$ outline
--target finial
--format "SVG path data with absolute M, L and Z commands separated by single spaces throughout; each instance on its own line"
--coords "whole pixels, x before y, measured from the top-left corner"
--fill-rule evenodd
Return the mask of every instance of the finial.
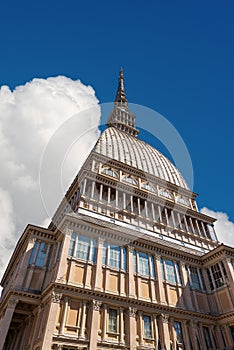
M 128 102 L 126 96 L 126 94 L 124 86 L 124 79 L 123 70 L 121 66 L 118 79 L 118 89 L 116 94 L 115 103 L 122 105 L 128 106 Z

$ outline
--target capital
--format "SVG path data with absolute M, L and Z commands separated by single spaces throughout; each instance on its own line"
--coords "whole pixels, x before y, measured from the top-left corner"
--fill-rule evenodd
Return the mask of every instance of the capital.
M 129 307 L 128 311 L 129 317 L 134 317 L 135 319 L 137 312 L 137 308 L 131 307 Z
M 51 302 L 54 303 L 60 303 L 62 297 L 62 293 L 53 292 L 51 295 Z
M 102 302 L 97 300 L 92 300 L 92 306 L 93 310 L 98 311 L 99 311 L 102 304 Z

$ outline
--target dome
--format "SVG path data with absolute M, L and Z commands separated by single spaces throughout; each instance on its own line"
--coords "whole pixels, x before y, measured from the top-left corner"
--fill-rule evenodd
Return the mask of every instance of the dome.
M 110 158 L 138 169 L 148 174 L 152 175 L 188 190 L 190 189 L 183 177 L 178 170 L 163 154 L 153 147 L 140 139 L 113 126 L 110 126 L 102 133 L 94 149 L 94 152 Z

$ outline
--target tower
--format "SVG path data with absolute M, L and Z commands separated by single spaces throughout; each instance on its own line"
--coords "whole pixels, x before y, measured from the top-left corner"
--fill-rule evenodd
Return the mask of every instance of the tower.
M 180 172 L 163 154 L 141 139 L 133 113 L 129 109 L 124 84 L 124 76 L 121 68 L 116 97 L 107 125 L 64 197 L 47 229 L 32 225 L 28 225 L 20 238 L 1 282 L 3 289 L 0 308 L 1 322 L 0 350 L 43 350 L 58 349 L 62 350 L 151 349 L 186 349 L 191 350 L 232 348 L 234 344 L 234 249 L 219 243 L 213 227 L 214 219 L 199 212 L 196 203 L 196 194 L 191 191 Z

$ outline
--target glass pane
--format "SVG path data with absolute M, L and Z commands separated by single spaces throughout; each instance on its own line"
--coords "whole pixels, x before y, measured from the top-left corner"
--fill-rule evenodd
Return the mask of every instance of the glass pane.
M 109 309 L 109 315 L 108 324 L 108 328 L 109 332 L 111 332 L 116 333 L 117 331 L 117 310 L 113 309 Z
M 107 242 L 104 242 L 103 244 L 102 259 L 102 264 L 105 265 L 107 264 L 106 260 L 107 254 Z
M 151 322 L 151 320 L 150 316 L 143 316 L 144 328 L 144 337 L 147 338 L 152 338 Z
M 177 321 L 174 322 L 174 327 L 176 335 L 176 339 L 178 343 L 183 343 L 183 337 L 181 323 Z
M 151 254 L 150 256 L 150 262 L 151 276 L 154 278 L 156 278 L 155 267 L 154 258 Z
M 160 262 L 161 268 L 162 277 L 163 281 L 165 281 L 165 277 L 164 268 L 163 260 L 164 259 L 160 258 Z
M 110 248 L 109 265 L 110 267 L 119 268 L 120 268 L 120 247 L 112 244 L 111 243 Z
M 174 264 L 173 262 L 169 260 L 165 260 L 166 275 L 167 281 L 172 283 L 176 283 L 176 277 L 175 273 Z
M 178 263 L 176 261 L 175 266 L 177 279 L 177 283 L 180 284 L 182 284 L 181 276 L 180 271 L 180 267 Z
M 122 248 L 122 259 L 123 257 L 122 265 L 122 269 L 126 271 L 127 269 L 127 253 L 126 248 Z
M 71 238 L 70 242 L 69 253 L 68 252 L 69 256 L 73 256 L 74 252 L 75 242 L 76 238 L 76 234 L 74 233 L 73 232 Z
M 80 259 L 86 260 L 87 261 L 89 257 L 90 241 L 89 237 L 83 236 L 81 234 L 78 238 L 76 250 L 76 257 Z
M 144 253 L 141 252 L 140 251 L 138 255 L 139 259 L 139 273 L 144 276 L 149 276 L 149 266 L 148 255 Z
M 136 252 L 134 249 L 133 254 L 133 263 L 134 273 L 137 273 L 137 259 Z
M 201 286 L 198 274 L 198 272 L 197 268 L 193 267 L 190 267 L 190 275 L 192 282 L 192 284 L 193 288 L 197 289 L 201 289 Z
M 91 243 L 91 261 L 94 262 L 96 261 L 96 241 L 94 238 Z
M 41 242 L 39 248 L 35 263 L 35 266 L 39 267 L 43 267 L 45 264 L 45 260 L 47 252 L 48 246 L 49 245 L 43 242 Z

